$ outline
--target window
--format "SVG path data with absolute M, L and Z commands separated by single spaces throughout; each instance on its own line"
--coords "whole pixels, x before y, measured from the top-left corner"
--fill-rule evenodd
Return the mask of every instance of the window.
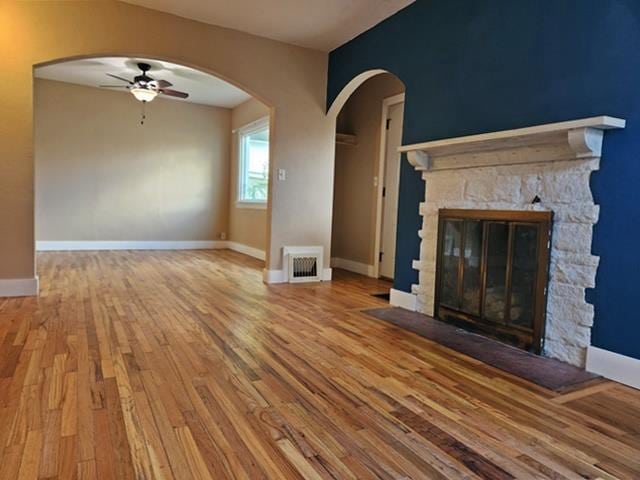
M 264 118 L 242 128 L 238 132 L 239 171 L 238 202 L 239 206 L 262 208 L 266 206 L 268 191 L 269 163 L 269 127 L 268 118 Z

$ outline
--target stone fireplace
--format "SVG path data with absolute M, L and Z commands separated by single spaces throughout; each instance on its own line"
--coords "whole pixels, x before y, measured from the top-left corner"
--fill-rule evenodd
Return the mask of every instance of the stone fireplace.
M 604 116 L 580 120 L 403 146 L 400 150 L 407 153 L 408 160 L 422 175 L 425 182 L 425 200 L 419 207 L 423 222 L 419 235 L 421 239 L 420 257 L 412 266 L 419 271 L 419 283 L 411 288 L 417 299 L 417 310 L 432 317 L 435 312 L 439 213 L 444 209 L 525 212 L 549 212 L 553 214 L 546 292 L 545 323 L 541 353 L 578 366 L 584 366 L 587 347 L 590 343 L 594 314 L 593 306 L 585 301 L 585 289 L 594 288 L 599 259 L 591 253 L 593 225 L 597 223 L 599 212 L 590 188 L 590 174 L 599 168 L 604 130 L 625 127 L 624 120 Z

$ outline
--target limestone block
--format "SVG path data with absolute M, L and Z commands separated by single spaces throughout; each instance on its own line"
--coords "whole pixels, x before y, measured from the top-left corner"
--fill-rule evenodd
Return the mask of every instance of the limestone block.
M 437 241 L 437 228 L 435 226 L 431 227 L 423 228 L 424 232 L 424 236 L 421 245 L 421 249 L 425 249 L 425 252 L 432 249 L 436 247 Z
M 579 347 L 586 348 L 590 345 L 591 337 L 591 328 L 584 326 L 580 326 L 576 328 L 562 333 L 558 332 L 560 333 L 555 333 L 554 338 L 561 338 L 567 346 L 575 346 Z M 559 336 L 562 334 L 562 337 Z
M 561 259 L 554 262 L 553 263 L 550 270 L 550 276 L 557 282 L 569 284 L 585 288 L 591 288 L 595 287 L 597 267 L 590 265 L 580 265 L 569 263 Z
M 464 180 L 460 177 L 454 176 L 451 178 L 445 178 L 436 180 L 428 180 L 426 186 L 426 201 L 430 202 L 448 200 L 462 200 L 464 196 Z
M 540 196 L 541 192 L 541 185 L 540 176 L 536 174 L 532 175 L 528 175 L 521 177 L 520 196 L 522 202 L 530 204 L 536 196 Z
M 553 261 L 565 261 L 563 262 L 579 265 L 588 265 L 597 267 L 599 264 L 600 257 L 595 255 L 587 254 L 583 254 L 570 252 L 560 251 L 553 251 L 552 254 Z
M 550 295 L 547 299 L 547 320 L 553 319 L 556 321 L 560 321 L 577 325 L 582 323 L 582 317 L 592 315 L 592 306 L 581 300 L 569 297 L 564 297 L 556 295 Z
M 555 281 L 550 281 L 548 289 L 548 299 L 557 298 L 562 299 L 562 301 L 567 301 L 567 299 L 571 299 L 572 303 L 585 304 L 585 289 L 574 285 L 562 283 Z
M 465 191 L 465 199 L 484 201 L 516 203 L 520 202 L 521 188 L 521 181 L 519 177 L 508 176 L 484 175 L 475 177 L 467 180 Z
M 435 242 L 431 244 L 425 244 L 423 249 L 421 246 L 420 255 L 423 261 L 427 263 L 432 263 L 435 265 L 437 254 L 437 246 Z
M 592 241 L 592 226 L 588 224 L 568 223 L 556 223 L 553 228 L 552 238 L 553 248 L 557 250 L 575 253 L 581 253 L 590 254 Z
M 543 201 L 552 201 L 556 203 L 588 202 L 593 203 L 593 199 L 589 185 L 590 171 L 577 171 L 572 169 L 564 171 L 558 171 L 544 175 L 541 180 L 541 191 L 540 196 Z
M 421 271 L 419 274 L 419 284 L 422 292 L 425 292 L 433 294 L 435 293 L 435 272 L 427 272 Z
M 432 215 L 429 215 L 424 217 L 423 222 L 423 229 L 427 231 L 437 231 L 438 222 L 438 218 L 437 211 Z
M 580 304 L 568 301 L 561 298 L 549 298 L 547 304 L 547 328 L 551 325 L 561 325 L 563 330 L 555 330 L 563 335 L 555 338 L 562 339 L 570 338 L 575 329 L 592 325 L 594 316 L 594 310 L 592 305 L 586 303 Z
M 499 202 L 490 202 L 484 203 L 482 209 L 497 210 L 529 210 L 531 207 L 528 205 L 523 205 L 519 203 Z
M 545 355 L 579 367 L 584 367 L 586 356 L 586 348 L 583 348 L 575 346 L 570 346 L 560 342 L 550 339 L 545 339 L 545 347 L 544 351 Z
M 418 299 L 416 303 L 416 311 L 419 313 L 426 314 L 426 307 L 423 301 L 419 298 Z
M 437 218 L 438 214 L 439 205 L 438 202 L 427 202 L 429 203 L 424 202 L 426 203 L 421 203 L 420 211 L 420 215 L 424 217 L 431 216 L 433 216 Z
M 545 205 L 554 212 L 554 222 L 593 224 L 597 223 L 599 216 L 599 206 L 595 205 L 592 203 L 582 203 L 564 204 L 554 203 Z

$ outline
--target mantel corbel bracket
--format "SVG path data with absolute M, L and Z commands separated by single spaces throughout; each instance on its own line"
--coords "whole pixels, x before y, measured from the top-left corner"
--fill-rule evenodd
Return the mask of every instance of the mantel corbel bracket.
M 415 150 L 407 152 L 407 158 L 409 162 L 416 170 L 421 171 L 426 171 L 430 169 L 430 160 L 429 156 L 427 152 L 422 150 Z
M 602 147 L 604 132 L 603 130 L 590 127 L 582 127 L 584 128 L 572 129 L 567 132 L 569 145 L 578 158 L 599 157 L 601 156 Z

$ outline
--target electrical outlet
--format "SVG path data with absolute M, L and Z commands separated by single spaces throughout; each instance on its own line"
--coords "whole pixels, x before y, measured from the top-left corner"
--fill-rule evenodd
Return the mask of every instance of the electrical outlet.
M 286 179 L 286 170 L 284 169 L 278 169 L 278 180 L 281 181 L 285 181 Z
M 221 240 L 226 240 L 226 232 L 221 232 L 219 236 Z

